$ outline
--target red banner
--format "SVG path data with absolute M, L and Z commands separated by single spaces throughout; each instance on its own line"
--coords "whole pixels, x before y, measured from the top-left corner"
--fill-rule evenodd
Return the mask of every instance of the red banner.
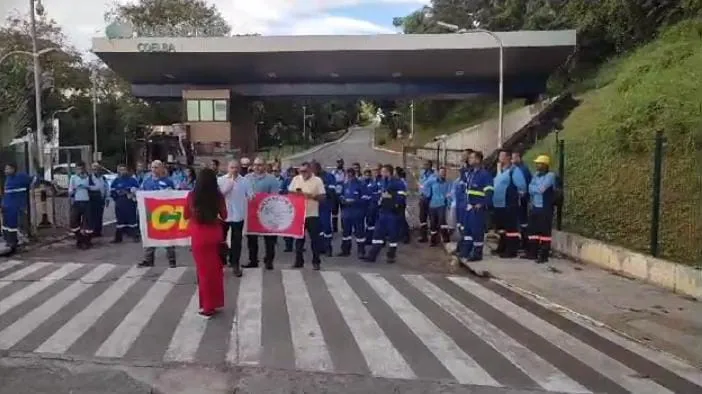
M 263 193 L 258 193 L 248 204 L 247 218 L 245 222 L 246 227 L 245 231 L 247 234 L 268 235 L 274 235 L 297 238 L 304 238 L 304 226 L 306 211 L 306 202 L 304 196 L 292 194 L 288 195 L 284 195 Z
M 153 240 L 170 240 L 182 238 L 189 238 L 188 223 L 184 218 L 184 210 L 186 202 L 186 198 L 181 198 L 161 199 L 145 197 L 144 202 L 147 218 L 147 237 Z

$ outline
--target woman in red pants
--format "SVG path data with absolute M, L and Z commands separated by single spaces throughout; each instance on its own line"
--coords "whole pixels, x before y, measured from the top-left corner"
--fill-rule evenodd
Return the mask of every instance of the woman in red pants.
M 223 266 L 221 262 L 220 249 L 223 236 L 221 220 L 227 217 L 226 205 L 223 197 L 218 188 L 216 173 L 210 169 L 203 169 L 199 175 L 193 191 L 189 193 L 184 213 L 185 219 L 189 221 L 192 251 L 196 265 L 200 306 L 199 314 L 205 318 L 211 318 L 224 304 Z

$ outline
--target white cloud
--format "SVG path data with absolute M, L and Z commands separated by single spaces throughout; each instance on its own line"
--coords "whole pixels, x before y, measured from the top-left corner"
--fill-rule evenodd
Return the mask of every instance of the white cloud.
M 361 5 L 371 6 L 383 3 L 397 4 L 400 10 L 409 6 L 428 4 L 430 0 L 206 0 L 216 6 L 232 26 L 235 33 L 258 33 L 267 35 L 314 34 L 360 34 L 393 33 L 393 28 L 375 24 L 369 21 L 329 15 L 330 11 L 348 6 Z M 113 5 L 113 0 L 42 0 L 48 16 L 56 20 L 63 28 L 70 42 L 80 50 L 87 51 L 90 47 L 91 37 L 104 35 L 104 13 Z M 0 0 L 0 17 L 5 17 L 14 9 L 26 14 L 28 10 L 28 0 Z M 129 3 L 137 0 L 117 0 L 118 3 Z

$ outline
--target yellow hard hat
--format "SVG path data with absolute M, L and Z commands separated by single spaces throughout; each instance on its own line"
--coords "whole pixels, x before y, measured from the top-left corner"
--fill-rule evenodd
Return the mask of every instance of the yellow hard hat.
M 550 166 L 550 160 L 549 156 L 545 155 L 539 155 L 534 161 L 534 163 L 548 165 L 546 166 Z

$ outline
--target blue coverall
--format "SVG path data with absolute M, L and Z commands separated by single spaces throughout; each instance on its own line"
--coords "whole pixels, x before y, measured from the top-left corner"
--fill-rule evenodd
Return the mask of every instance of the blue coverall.
M 92 221 L 93 236 L 98 237 L 102 237 L 104 211 L 108 200 L 107 200 L 109 185 L 104 175 L 92 174 L 89 177 L 89 185 L 94 187 L 89 191 L 91 212 L 90 216 Z
M 381 188 L 381 177 L 372 178 L 372 177 L 367 180 L 366 188 L 369 196 L 367 209 L 366 212 L 366 237 L 365 235 L 366 245 L 371 246 L 373 237 L 378 216 L 378 205 L 380 200 Z
M 339 198 L 342 192 L 342 187 L 346 179 L 346 175 L 345 171 L 343 167 L 343 161 L 341 161 L 338 167 L 332 170 L 331 173 L 334 177 L 335 181 L 335 195 L 336 199 L 334 202 L 332 212 L 332 229 L 333 233 L 338 233 L 339 214 L 341 209 L 341 202 Z
M 473 261 L 477 261 L 482 260 L 484 243 L 486 220 L 488 209 L 488 203 L 491 202 L 493 188 L 493 182 L 492 177 L 484 168 L 474 168 L 466 172 L 465 177 L 467 201 L 466 208 L 463 219 L 464 234 L 459 246 L 459 256 Z
M 529 193 L 532 204 L 532 208 L 529 215 L 529 247 L 527 250 L 527 258 L 534 259 L 540 263 L 547 262 L 550 251 L 552 238 L 552 228 L 553 214 L 555 203 L 555 190 L 558 184 L 556 175 L 552 172 L 537 172 L 532 179 L 529 185 Z
M 521 247 L 526 250 L 528 245 L 528 221 L 529 203 L 530 197 L 528 192 L 522 195 L 519 204 L 518 218 L 521 237 L 522 239 L 522 243 Z M 531 181 L 532 177 L 531 171 L 529 169 L 524 163 L 521 163 L 515 166 L 519 169 L 526 182 L 527 188 Z
M 139 240 L 138 231 L 137 212 L 136 191 L 139 187 L 138 181 L 135 178 L 128 175 L 124 175 L 117 178 L 113 181 L 110 190 L 110 194 L 115 204 L 116 228 L 114 242 L 121 242 L 124 234 L 131 236 L 136 240 Z
M 521 196 L 527 193 L 527 184 L 521 171 L 516 166 L 509 166 L 494 177 L 494 190 L 492 198 L 492 202 L 494 215 L 493 216 L 495 228 L 500 238 L 495 253 L 504 258 L 512 258 L 517 256 L 518 250 L 520 245 L 519 218 L 519 211 Z
M 342 232 L 341 255 L 346 256 L 350 255 L 352 239 L 352 234 L 356 239 L 358 257 L 362 257 L 365 253 L 365 227 L 364 223 L 365 215 L 365 209 L 367 205 L 368 197 L 368 193 L 365 185 L 360 179 L 354 178 L 350 178 L 343 183 L 340 197 Z
M 334 177 L 330 172 L 323 171 L 320 175 L 326 190 L 326 198 L 319 203 L 320 231 L 320 243 L 322 246 L 321 250 L 331 256 L 333 255 L 332 240 L 333 236 L 332 217 L 333 204 L 337 201 L 336 186 L 336 182 Z
M 380 199 L 378 203 L 378 217 L 374 231 L 371 249 L 369 253 L 364 259 L 371 262 L 375 262 L 377 256 L 384 244 L 386 239 L 388 243 L 387 258 L 387 263 L 392 263 L 395 261 L 398 242 L 401 235 L 401 211 L 406 204 L 406 189 L 403 182 L 400 179 L 393 177 L 380 180 Z
M 33 179 L 29 175 L 22 173 L 16 173 L 5 177 L 4 194 L 2 200 L 2 231 L 5 242 L 10 249 L 14 251 L 18 244 L 18 238 L 20 215 L 22 210 L 26 207 L 28 199 L 28 191 Z

